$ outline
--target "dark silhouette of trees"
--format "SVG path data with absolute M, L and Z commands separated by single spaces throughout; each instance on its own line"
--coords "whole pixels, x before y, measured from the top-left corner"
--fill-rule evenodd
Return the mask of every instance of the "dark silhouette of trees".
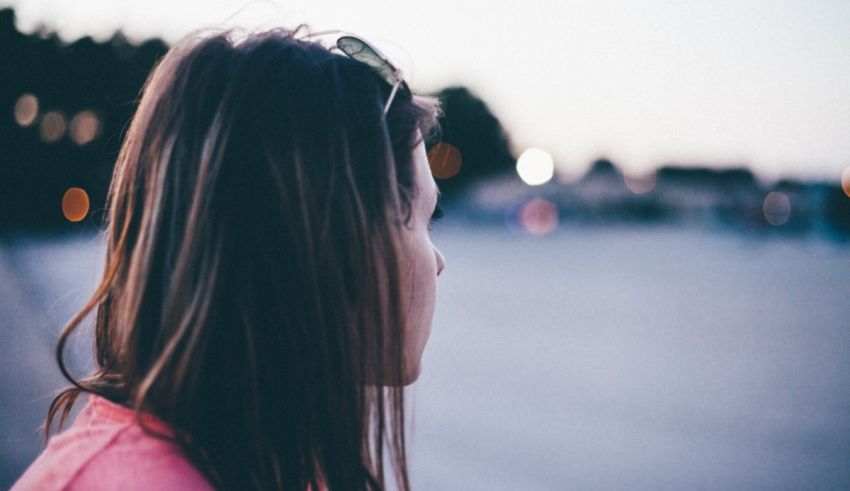
M 675 184 L 684 185 L 693 184 L 703 186 L 725 187 L 731 189 L 758 189 L 758 182 L 754 174 L 748 168 L 738 167 L 717 169 L 702 167 L 690 167 L 666 165 L 658 169 L 656 174 L 659 185 Z
M 106 193 L 124 129 L 135 108 L 140 89 L 155 61 L 165 53 L 167 45 L 157 38 L 134 47 L 119 32 L 106 42 L 100 43 L 86 37 L 69 44 L 63 44 L 56 35 L 45 31 L 27 35 L 16 30 L 13 9 L 0 10 L 0 153 L 0 230 L 15 228 L 37 229 L 42 228 L 93 227 L 101 215 L 96 211 L 103 208 Z M 82 187 L 91 199 L 91 212 L 81 224 L 72 224 L 64 218 L 61 206 L 63 193 L 70 187 Z M 81 143 L 73 138 L 71 122 L 83 110 L 96 116 L 99 126 L 95 139 Z M 14 118 L 15 104 L 23 94 L 33 94 L 38 102 L 38 115 L 31 125 L 23 127 Z M 60 113 L 65 128 L 45 142 L 42 134 L 45 115 L 50 112 Z
M 586 182 L 601 179 L 607 179 L 622 180 L 622 173 L 616 165 L 608 159 L 603 157 L 592 162 L 590 167 L 586 174 L 582 177 L 582 181 Z
M 835 185 L 826 187 L 825 192 L 825 214 L 826 220 L 834 232 L 847 236 L 850 235 L 850 196 L 846 195 L 840 186 Z
M 435 94 L 442 102 L 444 114 L 440 119 L 441 131 L 440 141 L 453 145 L 460 151 L 462 161 L 459 172 L 450 178 L 437 180 L 441 190 L 448 195 L 455 194 L 477 179 L 513 169 L 516 161 L 510 150 L 507 136 L 501 124 L 484 102 L 464 87 L 449 87 Z

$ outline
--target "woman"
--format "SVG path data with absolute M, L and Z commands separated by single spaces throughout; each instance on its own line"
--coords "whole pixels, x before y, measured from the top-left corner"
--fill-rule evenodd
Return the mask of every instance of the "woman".
M 383 468 L 386 457 L 398 488 L 410 488 L 406 464 L 403 387 L 416 381 L 433 314 L 437 278 L 446 262 L 428 238 L 439 192 L 430 173 L 423 141 L 434 126 L 438 108 L 434 100 L 412 96 L 397 70 L 367 44 L 354 37 L 339 37 L 337 53 L 296 32 L 276 30 L 236 40 L 232 33 L 190 38 L 173 47 L 150 75 L 118 158 L 108 198 L 108 246 L 103 278 L 91 299 L 63 331 L 57 352 L 61 370 L 73 385 L 53 400 L 46 423 L 46 435 L 57 418 L 60 427 L 80 394 L 88 394 L 88 402 L 70 428 L 50 440 L 46 449 L 16 484 L 15 489 L 384 489 L 390 478 Z M 70 334 L 96 308 L 96 370 L 90 377 L 75 381 L 62 363 L 62 349 Z

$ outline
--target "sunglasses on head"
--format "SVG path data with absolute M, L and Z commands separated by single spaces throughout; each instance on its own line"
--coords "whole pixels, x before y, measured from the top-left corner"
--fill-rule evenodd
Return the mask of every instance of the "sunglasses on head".
M 339 30 L 313 32 L 306 37 L 312 37 L 340 33 L 344 34 L 336 40 L 336 47 L 345 54 L 351 58 L 367 65 L 392 87 L 390 94 L 384 106 L 383 115 L 387 114 L 390 106 L 398 91 L 401 90 L 410 94 L 410 90 L 403 78 L 402 71 L 391 62 L 378 49 L 361 38 Z

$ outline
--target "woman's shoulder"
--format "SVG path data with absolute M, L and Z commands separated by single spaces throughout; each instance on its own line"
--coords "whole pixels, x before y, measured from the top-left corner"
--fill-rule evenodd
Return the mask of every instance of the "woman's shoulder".
M 97 396 L 89 396 L 89 401 L 71 426 L 66 430 L 50 439 L 48 445 L 12 488 L 13 490 L 48 489 L 86 490 L 117 489 L 128 491 L 139 489 L 213 489 L 205 477 L 186 459 L 178 445 L 168 440 L 146 432 L 138 423 L 134 411 Z M 145 425 L 158 433 L 169 434 L 168 426 L 152 418 L 146 418 Z

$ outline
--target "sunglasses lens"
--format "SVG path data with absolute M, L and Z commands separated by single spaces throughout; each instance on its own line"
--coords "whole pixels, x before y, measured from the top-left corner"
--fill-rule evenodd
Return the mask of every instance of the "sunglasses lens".
M 358 38 L 351 36 L 343 36 L 337 42 L 337 46 L 346 54 L 352 58 L 368 65 L 378 72 L 391 86 L 401 82 L 396 75 L 396 69 L 373 48 Z

